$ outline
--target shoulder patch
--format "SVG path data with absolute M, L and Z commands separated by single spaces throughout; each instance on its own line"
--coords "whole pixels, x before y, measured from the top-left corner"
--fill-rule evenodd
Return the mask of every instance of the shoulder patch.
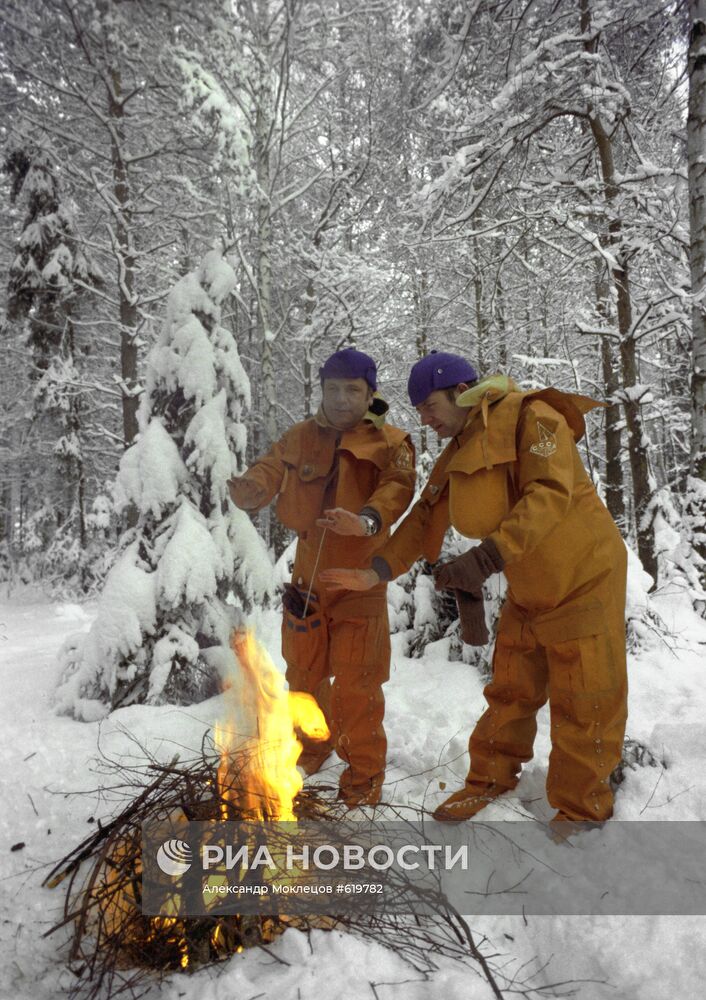
M 412 450 L 408 443 L 405 440 L 396 451 L 394 459 L 394 465 L 400 469 L 412 468 L 413 462 L 413 455 Z
M 537 427 L 538 440 L 530 446 L 530 452 L 541 457 L 547 458 L 556 452 L 557 449 L 556 436 L 550 428 L 538 420 Z

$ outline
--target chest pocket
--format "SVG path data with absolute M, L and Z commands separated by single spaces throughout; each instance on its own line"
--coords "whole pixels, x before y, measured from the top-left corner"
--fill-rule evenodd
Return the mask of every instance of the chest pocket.
M 510 463 L 504 463 L 489 469 L 481 468 L 470 474 L 456 470 L 450 473 L 449 488 L 449 512 L 451 524 L 464 536 L 481 540 L 497 529 L 500 523 L 508 514 L 514 502 L 510 477 Z
M 293 452 L 284 456 L 285 470 L 276 507 L 277 517 L 286 527 L 298 533 L 308 530 L 320 515 L 333 459 L 333 450 L 330 454 L 320 451 L 312 456 L 308 456 Z

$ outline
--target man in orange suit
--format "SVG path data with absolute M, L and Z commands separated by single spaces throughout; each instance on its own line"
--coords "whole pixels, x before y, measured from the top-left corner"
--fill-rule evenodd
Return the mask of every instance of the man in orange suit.
M 390 526 L 405 512 L 414 494 L 415 473 L 414 450 L 408 433 L 385 423 L 388 406 L 377 394 L 376 365 L 368 355 L 349 347 L 330 356 L 321 369 L 322 404 L 314 417 L 294 425 L 245 474 L 229 481 L 231 499 L 239 508 L 255 513 L 278 495 L 276 513 L 282 523 L 298 535 L 291 587 L 285 591 L 282 645 L 290 690 L 313 693 L 322 708 L 331 732 L 331 740 L 322 746 L 300 737 L 305 747 L 299 762 L 309 773 L 316 772 L 333 748 L 347 765 L 340 779 L 339 797 L 350 807 L 378 803 L 384 778 L 387 743 L 383 723 L 385 706 L 382 685 L 389 677 L 390 645 L 385 582 L 379 581 L 364 594 L 343 587 L 325 590 L 320 587 L 321 573 L 328 567 L 360 568 L 367 565 L 388 539 Z
M 482 541 L 436 571 L 436 587 L 456 590 L 465 641 L 480 645 L 488 641 L 482 602 L 482 584 L 495 573 L 505 572 L 509 587 L 498 625 L 491 681 L 484 692 L 488 707 L 469 738 L 470 768 L 465 785 L 437 808 L 434 818 L 453 822 L 470 818 L 500 794 L 517 786 L 521 765 L 532 758 L 538 708 L 550 700 L 552 746 L 546 783 L 549 802 L 557 811 L 555 819 L 603 821 L 612 815 L 614 799 L 609 779 L 621 756 L 627 712 L 627 684 L 625 638 L 626 548 L 617 529 L 588 476 L 575 445 L 585 431 L 583 414 L 600 403 L 550 388 L 523 393 L 510 378 L 498 374 L 480 380 L 471 365 L 459 356 L 434 352 L 414 365 L 407 388 L 424 424 L 449 439 L 420 498 L 393 536 L 376 554 L 369 569 L 330 569 L 323 577 L 326 584 L 363 590 L 402 574 L 420 557 L 436 561 L 449 524 L 468 537 Z

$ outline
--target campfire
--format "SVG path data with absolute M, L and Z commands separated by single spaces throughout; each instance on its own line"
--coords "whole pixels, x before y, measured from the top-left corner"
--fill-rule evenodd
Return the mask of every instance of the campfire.
M 217 780 L 222 819 L 234 819 L 296 821 L 294 802 L 304 784 L 296 765 L 303 746 L 295 736 L 298 730 L 315 741 L 329 738 L 329 731 L 319 706 L 311 695 L 286 690 L 284 678 L 251 631 L 233 631 L 231 645 L 242 670 L 231 674 L 225 683 L 226 721 L 216 726 L 214 740 L 220 755 Z M 254 721 L 255 731 L 244 744 L 244 734 Z
M 176 757 L 168 764 L 152 760 L 140 768 L 108 762 L 109 773 L 130 797 L 129 805 L 56 864 L 43 883 L 52 888 L 65 885 L 64 917 L 48 934 L 70 925 L 72 932 L 68 964 L 76 976 L 75 994 L 92 1000 L 125 992 L 135 997 L 144 986 L 145 976 L 193 971 L 253 946 L 265 947 L 290 926 L 303 929 L 343 927 L 391 948 L 422 973 L 435 969 L 434 957 L 440 955 L 478 962 L 491 983 L 492 976 L 463 919 L 439 896 L 435 916 L 409 919 L 381 911 L 329 916 L 227 913 L 193 917 L 180 917 L 178 908 L 153 916 L 143 911 L 142 823 L 163 823 L 176 833 L 192 821 L 295 822 L 308 819 L 331 824 L 343 822 L 345 807 L 329 797 L 326 786 L 305 787 L 296 765 L 301 749 L 297 731 L 313 739 L 326 739 L 329 735 L 322 713 L 312 696 L 288 691 L 283 678 L 251 631 L 235 630 L 230 636 L 237 667 L 224 684 L 225 718 L 215 727 L 212 739 L 205 739 L 199 757 L 185 762 Z M 416 892 L 413 885 L 396 890 Z
M 97 995 L 104 978 L 135 966 L 165 971 L 184 970 L 225 958 L 250 946 L 269 942 L 298 920 L 284 917 L 232 916 L 193 918 L 145 915 L 141 912 L 142 824 L 145 820 L 166 821 L 172 830 L 193 820 L 268 820 L 295 821 L 299 815 L 321 815 L 325 806 L 316 793 L 302 794 L 303 780 L 296 766 L 302 747 L 295 733 L 300 730 L 313 739 L 326 739 L 329 733 L 321 711 L 311 695 L 288 692 L 284 679 L 251 631 L 233 630 L 230 642 L 237 662 L 224 685 L 225 716 L 215 727 L 212 746 L 205 742 L 199 761 L 181 765 L 177 756 L 168 766 L 153 761 L 146 769 L 156 775 L 126 810 L 80 845 L 51 872 L 44 883 L 53 889 L 69 877 L 64 920 L 58 926 L 73 924 L 71 965 L 94 984 L 88 995 Z M 78 872 L 88 860 L 93 862 L 86 879 L 76 888 Z

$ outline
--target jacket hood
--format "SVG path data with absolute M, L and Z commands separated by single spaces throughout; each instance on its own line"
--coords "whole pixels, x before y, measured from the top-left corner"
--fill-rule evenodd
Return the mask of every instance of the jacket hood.
M 456 405 L 469 409 L 467 426 L 476 407 L 481 406 L 486 437 L 489 407 L 512 393 L 520 393 L 524 399 L 532 398 L 542 399 L 564 416 L 577 442 L 585 433 L 584 414 L 595 408 L 606 404 L 586 396 L 575 393 L 569 393 L 550 387 L 525 391 L 510 377 L 502 374 L 495 374 L 484 378 L 457 397 Z
M 495 402 L 512 392 L 520 391 L 518 384 L 509 376 L 501 374 L 493 374 L 485 377 L 458 396 L 455 401 L 457 406 L 470 409 L 478 405 L 486 395 L 489 403 Z
M 386 418 L 389 411 L 389 404 L 384 400 L 380 394 L 376 391 L 373 395 L 373 399 L 368 410 L 363 417 L 362 420 L 371 422 L 377 429 L 382 428 L 386 421 Z M 325 414 L 321 403 L 313 419 L 322 427 L 333 427 Z

